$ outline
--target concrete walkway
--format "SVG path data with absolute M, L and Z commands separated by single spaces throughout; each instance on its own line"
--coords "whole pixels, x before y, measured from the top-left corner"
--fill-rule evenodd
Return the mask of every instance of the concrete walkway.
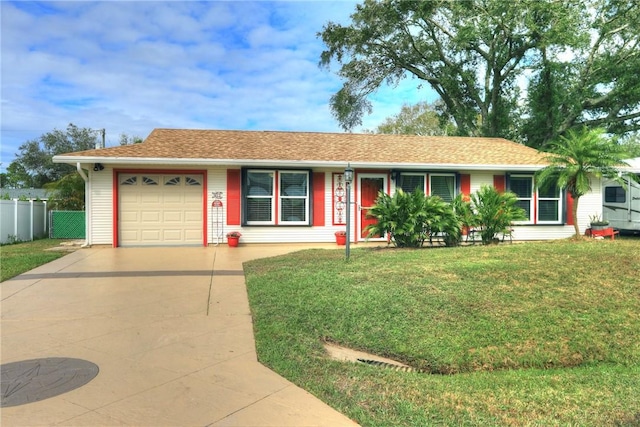
M 1 284 L 1 364 L 39 358 L 64 357 L 87 360 L 99 366 L 99 374 L 84 386 L 45 400 L 2 408 L 0 421 L 2 426 L 31 426 L 50 425 L 75 426 L 351 426 L 355 423 L 259 363 L 256 356 L 251 320 L 242 267 L 244 261 L 260 257 L 272 256 L 304 248 L 300 245 L 257 245 L 231 248 L 225 246 L 205 248 L 105 248 L 83 249 Z

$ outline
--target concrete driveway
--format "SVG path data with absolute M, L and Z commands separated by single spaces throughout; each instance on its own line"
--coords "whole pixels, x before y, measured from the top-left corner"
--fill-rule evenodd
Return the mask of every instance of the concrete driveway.
M 36 359 L 61 358 L 79 359 L 96 364 L 100 372 L 85 385 L 44 400 L 26 403 L 39 398 L 21 387 L 65 387 L 69 373 L 48 379 L 49 384 L 36 384 L 38 371 L 30 370 L 31 379 L 17 383 L 3 371 L 3 395 L 9 383 L 12 393 L 22 393 L 26 402 L 1 409 L 1 424 L 8 426 L 58 425 L 91 426 L 133 425 L 138 426 L 351 426 L 355 423 L 257 362 L 251 320 L 241 263 L 249 259 L 277 255 L 305 247 L 301 245 L 257 245 L 232 248 L 225 246 L 205 248 L 104 248 L 82 249 L 1 284 L 1 362 L 6 367 L 9 363 Z

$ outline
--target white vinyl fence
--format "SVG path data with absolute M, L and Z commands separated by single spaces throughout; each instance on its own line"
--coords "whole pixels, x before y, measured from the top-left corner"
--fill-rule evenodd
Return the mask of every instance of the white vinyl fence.
M 0 200 L 0 244 L 19 241 L 32 241 L 34 238 L 47 237 L 47 209 L 46 202 L 37 201 Z

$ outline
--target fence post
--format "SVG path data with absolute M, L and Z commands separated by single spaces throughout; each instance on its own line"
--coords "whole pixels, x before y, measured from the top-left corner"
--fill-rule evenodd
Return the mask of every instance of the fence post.
M 34 239 L 34 224 L 35 220 L 34 213 L 34 202 L 31 198 L 31 200 L 29 200 L 30 206 L 30 213 L 29 228 L 30 232 L 29 237 L 29 241 L 33 241 Z
M 48 212 L 47 201 L 43 201 L 44 208 L 43 217 L 43 229 L 45 234 L 48 233 Z
M 18 223 L 18 201 L 19 200 L 15 199 L 13 200 L 14 206 L 14 228 L 13 233 L 14 239 L 17 239 L 18 235 L 18 228 L 19 230 Z

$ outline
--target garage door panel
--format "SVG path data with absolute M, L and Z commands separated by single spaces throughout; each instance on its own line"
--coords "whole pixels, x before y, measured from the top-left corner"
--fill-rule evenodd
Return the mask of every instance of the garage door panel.
M 171 193 L 164 193 L 163 196 L 163 201 L 165 204 L 172 203 L 178 204 L 183 203 L 183 195 L 178 193 L 173 192 Z M 200 197 L 200 201 L 201 203 L 201 199 Z
M 163 213 L 163 218 L 165 222 L 176 222 L 180 223 L 184 222 L 183 219 L 183 212 L 179 211 L 166 211 L 166 209 Z
M 139 212 L 137 211 L 121 211 L 120 218 L 122 222 L 135 223 L 139 222 Z
M 160 236 L 161 238 L 161 234 L 160 230 L 155 229 L 157 230 L 141 230 L 141 240 L 144 242 L 153 242 L 158 243 L 161 241 Z
M 165 229 L 167 230 L 163 230 L 163 240 L 167 242 L 182 242 L 183 240 L 183 230 L 169 229 Z
M 185 230 L 185 240 L 191 242 L 197 243 L 201 241 L 201 230 Z
M 155 176 L 140 174 L 127 174 L 125 179 L 120 174 L 119 183 L 128 182 L 119 186 L 119 239 L 121 245 L 162 245 L 201 244 L 203 237 L 203 186 L 186 185 L 188 181 L 184 175 L 171 174 Z M 201 183 L 203 176 L 190 174 L 189 177 L 197 177 Z M 151 179 L 160 185 L 149 185 Z M 130 184 L 137 181 L 138 185 Z
M 141 219 L 143 223 L 153 223 L 157 224 L 161 223 L 161 212 L 155 211 L 148 211 L 146 210 L 141 212 Z
M 140 239 L 140 233 L 136 230 L 127 230 L 125 231 L 121 231 L 121 240 L 123 241 L 127 241 L 131 242 L 134 241 L 139 241 Z
M 184 202 L 187 203 L 199 204 L 202 201 L 201 196 L 201 192 L 192 192 L 194 191 L 187 193 L 184 194 Z
M 188 223 L 201 222 L 202 220 L 202 213 L 200 212 L 195 212 L 187 211 L 189 212 L 185 212 L 184 221 Z
M 160 205 L 161 203 L 161 195 L 154 192 L 145 192 L 140 195 L 140 202 L 146 204 L 155 204 Z
M 139 198 L 139 194 L 135 193 L 132 193 L 130 187 L 127 192 L 121 190 L 120 195 L 120 202 L 124 204 L 125 203 L 137 203 Z

